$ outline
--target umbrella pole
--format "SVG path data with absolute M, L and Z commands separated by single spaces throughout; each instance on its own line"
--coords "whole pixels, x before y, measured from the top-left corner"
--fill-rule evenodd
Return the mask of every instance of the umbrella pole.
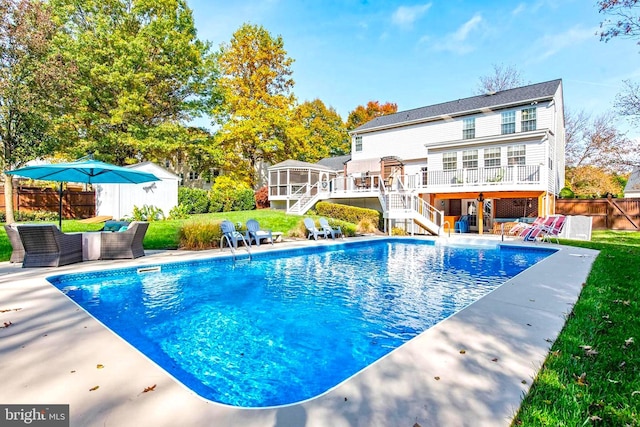
M 62 230 L 62 217 L 63 203 L 62 199 L 63 195 L 63 182 L 60 182 L 59 193 L 59 228 L 61 232 Z

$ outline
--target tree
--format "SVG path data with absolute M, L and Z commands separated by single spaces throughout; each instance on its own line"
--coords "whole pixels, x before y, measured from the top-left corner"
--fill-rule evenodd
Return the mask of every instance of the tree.
M 220 83 L 225 101 L 214 110 L 214 123 L 220 127 L 216 137 L 226 156 L 223 169 L 236 179 L 246 182 L 254 189 L 259 187 L 261 179 L 261 168 L 266 164 L 273 164 L 286 159 L 289 153 L 296 152 L 301 130 L 293 126 L 292 117 L 295 99 L 291 91 L 294 84 L 291 67 L 294 60 L 287 56 L 282 37 L 272 37 L 270 33 L 261 26 L 243 24 L 233 35 L 230 43 L 222 44 L 218 57 L 221 74 Z
M 510 65 L 506 66 L 502 64 L 498 65 L 493 63 L 493 73 L 489 75 L 480 77 L 477 92 L 479 94 L 494 93 L 522 86 L 526 84 L 522 76 L 522 73 L 515 67 Z
M 597 4 L 599 8 L 599 12 L 614 16 L 613 20 L 606 19 L 600 23 L 600 40 L 606 42 L 616 37 L 630 38 L 634 38 L 640 35 L 640 20 L 637 12 L 640 5 L 637 0 L 599 0 Z
M 392 114 L 397 112 L 397 104 L 388 102 L 381 105 L 379 101 L 369 101 L 366 106 L 358 105 L 353 111 L 349 113 L 346 126 L 349 131 L 354 129 L 378 117 L 385 115 Z
M 604 113 L 592 119 L 584 110 L 576 113 L 568 112 L 565 117 L 566 139 L 565 155 L 567 167 L 593 166 L 609 172 L 625 172 L 640 160 L 640 152 L 637 145 L 616 128 L 615 117 L 612 113 Z
M 217 75 L 209 44 L 198 40 L 191 11 L 183 0 L 50 0 L 65 29 L 65 37 L 60 40 L 62 51 L 79 66 L 78 106 L 69 118 L 74 130 L 76 143 L 71 155 L 78 156 L 93 151 L 97 157 L 119 164 L 131 163 L 163 151 L 170 151 L 168 136 L 181 135 L 186 137 L 185 123 L 209 111 L 218 100 L 215 82 Z
M 3 0 L 0 6 L 0 170 L 12 169 L 33 158 L 52 154 L 60 141 L 56 136 L 59 119 L 70 101 L 68 97 L 75 69 L 55 53 L 54 39 L 58 31 L 47 6 L 41 2 L 33 0 Z M 2 173 L 4 182 L 6 222 L 14 222 L 12 177 Z
M 629 116 L 632 122 L 639 125 L 640 119 L 640 84 L 628 80 L 624 80 L 623 83 L 624 86 L 623 91 L 617 94 L 614 106 L 619 114 L 625 116 Z
M 576 113 L 568 112 L 565 117 L 566 137 L 565 151 L 567 168 L 566 175 L 567 185 L 577 196 L 600 196 L 608 192 L 619 194 L 622 190 L 619 177 L 628 171 L 640 158 L 640 153 L 636 144 L 619 131 L 615 125 L 615 115 L 608 113 L 592 118 L 582 110 Z
M 343 155 L 350 152 L 350 140 L 344 124 L 339 114 L 332 108 L 327 108 L 321 100 L 317 99 L 311 101 L 307 101 L 297 106 L 294 116 L 295 122 L 301 126 L 303 130 L 300 139 L 301 143 L 294 158 L 298 160 L 310 162 L 316 162 L 324 157 Z

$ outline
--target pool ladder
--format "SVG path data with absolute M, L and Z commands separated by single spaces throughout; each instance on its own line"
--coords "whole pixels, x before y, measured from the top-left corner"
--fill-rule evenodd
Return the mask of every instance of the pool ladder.
M 232 253 L 233 262 L 235 263 L 237 259 L 236 256 L 236 251 L 237 247 L 234 247 L 233 243 L 227 234 L 221 237 L 220 246 L 221 250 L 223 249 L 223 245 L 224 241 L 226 241 Z M 248 254 L 248 260 L 251 261 L 252 259 L 252 255 L 248 244 L 244 237 L 239 233 L 238 238 L 242 240 L 244 247 Z M 237 244 L 237 238 L 236 241 Z

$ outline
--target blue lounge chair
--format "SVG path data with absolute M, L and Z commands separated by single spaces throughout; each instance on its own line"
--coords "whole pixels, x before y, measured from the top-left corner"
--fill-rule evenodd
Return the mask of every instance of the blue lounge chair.
M 228 246 L 237 249 L 238 243 L 240 240 L 247 248 L 248 246 L 247 242 L 242 234 L 235 229 L 235 225 L 231 221 L 225 220 L 221 222 L 221 228 L 222 234 L 220 242 L 220 247 L 222 251 L 224 244 L 225 240 Z
M 260 246 L 261 240 L 264 239 L 268 239 L 273 246 L 273 238 L 271 230 L 264 230 L 260 229 L 259 223 L 253 219 L 249 219 L 246 224 L 247 230 L 245 235 L 246 241 L 251 245 L 254 241 L 258 247 Z
M 312 236 L 316 241 L 319 238 L 317 237 L 321 235 L 325 238 L 327 238 L 327 234 L 325 230 L 321 230 L 317 228 L 312 218 L 305 218 L 304 220 L 304 224 L 306 228 L 307 233 L 307 237 L 309 240 Z
M 345 238 L 342 232 L 341 227 L 338 226 L 334 228 L 335 227 L 330 226 L 327 219 L 325 218 L 320 218 L 319 221 L 321 227 L 327 236 L 330 235 L 332 239 L 335 239 L 337 235 L 338 236 Z

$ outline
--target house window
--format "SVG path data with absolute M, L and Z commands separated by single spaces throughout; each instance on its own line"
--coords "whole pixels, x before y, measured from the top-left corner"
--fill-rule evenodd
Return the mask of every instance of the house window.
M 421 174 L 421 183 L 424 187 L 425 186 L 428 184 L 428 167 L 422 167 L 420 172 Z
M 199 178 L 199 174 L 197 172 L 191 171 L 189 173 L 189 180 L 197 180 Z
M 502 134 L 508 134 L 515 133 L 515 111 L 502 112 Z
M 446 152 L 448 153 L 443 153 L 443 170 L 456 170 L 457 168 L 457 153 L 455 152 Z
M 362 136 L 356 136 L 355 139 L 355 151 L 357 152 L 361 152 L 362 150 Z
M 517 165 L 525 165 L 526 161 L 525 160 L 525 155 L 526 151 L 525 149 L 525 145 L 516 145 L 514 146 L 509 146 L 507 155 L 508 161 L 508 166 Z
M 521 125 L 521 131 L 524 132 L 536 130 L 536 107 L 526 108 L 522 110 Z
M 477 168 L 478 166 L 478 150 L 467 150 L 463 151 L 463 168 L 467 169 L 472 168 Z
M 501 149 L 498 147 L 494 148 L 490 148 L 484 149 L 484 167 L 492 167 L 501 166 Z
M 463 119 L 463 139 L 471 139 L 475 138 L 475 118 L 467 118 Z

